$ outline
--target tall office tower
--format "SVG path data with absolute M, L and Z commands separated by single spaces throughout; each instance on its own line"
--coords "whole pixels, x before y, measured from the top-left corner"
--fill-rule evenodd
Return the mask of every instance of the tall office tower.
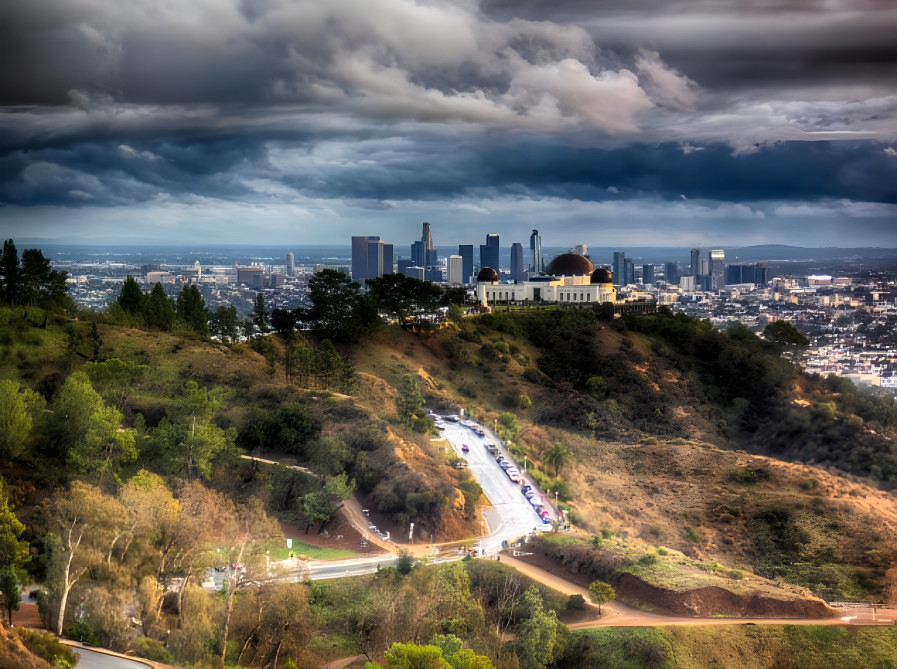
M 447 262 L 448 276 L 448 283 L 451 285 L 462 285 L 465 283 L 463 271 L 463 259 L 461 255 L 450 255 Z
M 531 234 L 530 241 L 531 259 L 530 272 L 542 274 L 544 271 L 544 258 L 542 252 L 541 238 L 537 229 L 533 229 Z
M 511 279 L 515 282 L 522 282 L 526 280 L 526 275 L 523 258 L 523 249 L 522 244 L 514 242 L 511 247 L 510 260 L 510 267 Z
M 437 253 L 434 246 L 432 237 L 431 226 L 430 222 L 424 222 L 422 226 L 422 234 L 421 241 L 422 249 L 421 266 L 428 267 L 435 267 L 438 263 Z
M 634 260 L 630 258 L 623 258 L 623 271 L 624 281 L 623 285 L 635 284 Z
M 625 252 L 613 252 L 612 273 L 612 279 L 613 285 L 619 286 L 626 285 L 624 267 Z
M 692 276 L 696 277 L 702 274 L 701 252 L 701 248 L 692 248 L 690 254 L 690 270 Z
M 653 265 L 647 264 L 642 265 L 642 285 L 654 285 L 654 269 Z
M 726 284 L 725 267 L 725 255 L 724 250 L 720 249 L 710 251 L 709 273 L 711 277 L 711 290 L 718 290 L 724 288 Z
M 380 237 L 356 236 L 352 236 L 352 263 L 351 272 L 353 280 L 362 283 L 368 278 L 368 245 L 369 241 L 378 241 Z
M 490 267 L 499 272 L 499 234 L 486 234 L 486 245 L 480 245 L 480 261 L 481 269 L 485 267 Z
M 407 271 L 409 267 L 414 267 L 415 263 L 413 259 L 409 258 L 399 258 L 397 262 L 397 273 L 408 275 Z
M 426 254 L 423 247 L 423 243 L 420 241 L 414 241 L 411 246 L 411 257 L 414 266 L 424 267 L 426 260 Z
M 286 254 L 286 261 L 285 270 L 287 276 L 293 276 L 294 272 L 294 255 L 291 251 Z
M 391 274 L 395 272 L 394 263 L 394 249 L 393 244 L 382 243 L 382 248 L 380 274 Z
M 462 283 L 466 284 L 471 281 L 471 277 L 473 276 L 473 245 L 459 245 L 458 250 L 458 255 L 460 255 L 463 263 L 462 274 Z
M 680 277 L 679 266 L 678 262 L 666 262 L 664 265 L 664 276 L 666 282 L 672 285 L 678 285 Z
M 363 284 L 366 279 L 379 277 L 384 273 L 393 273 L 393 245 L 384 243 L 378 236 L 352 236 L 352 279 Z

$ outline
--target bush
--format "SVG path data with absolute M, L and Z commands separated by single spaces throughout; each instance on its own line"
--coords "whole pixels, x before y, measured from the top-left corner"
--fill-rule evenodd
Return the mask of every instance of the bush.
M 68 647 L 61 643 L 53 636 L 49 634 L 30 630 L 18 626 L 15 631 L 25 646 L 30 652 L 44 660 L 53 667 L 74 667 L 78 660 L 78 656 Z
M 84 643 L 96 644 L 97 640 L 93 630 L 87 622 L 82 620 L 83 621 L 78 621 L 69 628 L 68 632 L 68 636 L 70 639 Z
M 160 641 L 146 637 L 138 637 L 133 639 L 130 645 L 131 649 L 140 657 L 153 661 L 165 664 L 174 664 L 174 659 L 172 656 Z
M 577 594 L 570 595 L 567 606 L 568 609 L 585 610 L 585 600 L 582 595 L 577 593 Z
M 645 554 L 640 557 L 638 561 L 639 565 L 649 566 L 657 564 L 657 556 L 654 554 Z
M 804 480 L 800 483 L 800 488 L 807 490 L 812 490 L 818 487 L 819 483 L 817 479 L 811 477 Z
M 735 482 L 749 484 L 757 483 L 759 479 L 757 472 L 752 470 L 738 469 L 730 471 L 729 478 Z
M 602 537 L 598 535 L 593 535 L 591 538 L 591 544 L 593 548 L 600 548 L 602 545 Z
M 665 556 L 669 554 L 669 552 L 666 548 L 662 547 L 658 547 L 656 550 L 657 555 Z

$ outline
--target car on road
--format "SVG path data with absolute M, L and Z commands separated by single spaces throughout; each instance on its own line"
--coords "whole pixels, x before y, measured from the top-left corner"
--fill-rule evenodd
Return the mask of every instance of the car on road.
M 550 519 L 550 515 L 548 511 L 543 510 L 543 511 L 539 514 L 543 521 L 549 521 Z
M 463 444 L 462 447 L 462 452 L 466 453 L 470 453 L 469 452 L 470 449 L 468 444 Z

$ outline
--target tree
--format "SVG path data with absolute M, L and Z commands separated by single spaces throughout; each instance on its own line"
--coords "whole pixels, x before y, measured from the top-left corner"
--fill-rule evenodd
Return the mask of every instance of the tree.
M 462 323 L 464 316 L 464 309 L 457 304 L 453 303 L 448 306 L 446 314 L 446 318 L 452 323 L 459 325 Z
M 555 473 L 555 477 L 557 477 L 561 468 L 568 464 L 572 458 L 572 453 L 560 443 L 556 443 L 553 447 L 546 451 L 542 458 L 546 465 L 552 467 Z
M 146 325 L 153 327 L 157 327 L 161 330 L 168 331 L 172 329 L 176 314 L 175 308 L 171 300 L 166 293 L 162 285 L 157 282 L 150 293 L 145 297 L 143 305 L 144 320 Z
M 11 625 L 12 621 L 12 610 L 19 610 L 19 604 L 21 600 L 21 596 L 19 588 L 19 582 L 16 569 L 12 564 L 0 570 L 0 596 L 2 596 L 2 603 L 7 612 L 7 620 Z
M 122 309 L 131 314 L 136 314 L 142 311 L 144 295 L 139 285 L 131 275 L 127 275 L 126 279 L 122 286 L 121 292 L 117 300 Z
M 376 305 L 367 296 L 362 294 L 358 283 L 351 280 L 347 274 L 335 270 L 325 269 L 315 274 L 308 282 L 308 295 L 313 306 L 303 314 L 303 319 L 326 338 L 336 341 L 351 341 L 375 327 L 379 320 L 376 311 Z
M 588 378 L 586 385 L 587 392 L 594 398 L 599 400 L 604 399 L 607 395 L 607 384 L 605 380 L 602 376 L 593 376 Z
M 791 322 L 784 320 L 779 320 L 768 324 L 765 328 L 763 332 L 764 337 L 768 340 L 778 344 L 801 346 L 807 346 L 809 341 Z
M 18 277 L 18 288 L 17 303 L 28 306 L 43 306 L 47 308 L 53 308 L 59 306 L 67 291 L 66 279 L 67 271 L 60 272 L 53 270 L 49 259 L 45 258 L 39 249 L 26 249 L 22 254 L 22 262 Z
M 71 374 L 65 381 L 57 393 L 54 404 L 54 419 L 58 425 L 60 434 L 63 442 L 61 450 L 65 454 L 73 444 L 83 439 L 90 425 L 91 417 L 103 405 L 103 401 L 99 394 L 94 390 L 87 375 L 84 371 L 79 370 Z
M 20 387 L 18 383 L 8 380 L 1 380 L 0 385 L 0 457 L 12 459 L 20 457 L 27 449 L 36 417 L 41 415 L 45 406 L 45 402 L 39 394 L 29 389 Z
M 380 310 L 395 316 L 401 321 L 406 317 L 419 312 L 431 312 L 435 310 L 442 292 L 439 286 L 433 282 L 421 280 L 397 273 L 389 273 L 366 281 L 372 298 Z
M 19 521 L 9 500 L 4 481 L 0 476 L 0 567 L 19 563 L 27 559 L 28 553 L 27 543 L 19 540 L 25 529 L 24 525 Z
M 399 417 L 404 425 L 410 425 L 413 421 L 415 413 L 424 405 L 424 400 L 421 394 L 419 386 L 413 375 L 406 373 L 403 377 L 402 383 L 395 401 L 396 406 Z
M 47 575 L 48 585 L 58 606 L 55 630 L 57 635 L 62 635 L 66 607 L 70 591 L 91 566 L 101 561 L 124 516 L 122 506 L 114 499 L 104 494 L 99 488 L 75 481 L 69 490 L 59 490 L 42 504 L 42 515 L 50 530 L 45 537 L 44 542 L 47 555 Z
M 194 331 L 202 336 L 208 336 L 209 332 L 208 317 L 204 301 L 198 289 L 195 285 L 191 284 L 184 287 L 177 298 L 176 307 L 176 316 Z
M 521 664 L 526 669 L 543 669 L 554 661 L 555 648 L 558 638 L 559 623 L 554 611 L 545 611 L 541 594 L 536 586 L 532 585 L 520 598 L 519 605 L 529 616 L 518 625 L 518 637 L 517 642 Z
M 12 239 L 4 240 L 3 253 L 0 257 L 0 287 L 2 287 L 2 294 L 0 296 L 7 304 L 12 305 L 17 303 L 17 298 L 19 287 L 19 275 L 20 271 L 18 253 L 15 245 Z
M 124 409 L 128 398 L 133 390 L 134 386 L 146 376 L 150 370 L 149 366 L 140 364 L 133 361 L 123 361 L 118 358 L 112 358 L 99 362 L 84 363 L 82 369 L 88 376 L 92 385 L 105 401 L 120 411 Z
M 117 409 L 103 405 L 91 414 L 86 434 L 68 450 L 67 463 L 74 471 L 81 474 L 98 473 L 102 474 L 108 472 L 117 480 L 122 465 L 136 461 L 138 455 L 136 447 L 134 430 L 121 428 L 122 415 Z
M 278 333 L 282 335 L 286 335 L 292 332 L 296 329 L 297 321 L 297 312 L 278 308 L 274 308 L 271 313 L 270 323 L 272 328 Z
M 234 343 L 239 339 L 240 329 L 240 323 L 235 305 L 219 305 L 209 318 L 209 327 L 211 335 L 219 338 L 223 343 Z
M 262 293 L 258 293 L 255 298 L 252 315 L 252 321 L 256 332 L 263 335 L 271 331 L 270 323 L 270 315 L 264 301 L 264 297 Z
M 598 605 L 598 613 L 601 614 L 601 605 L 608 602 L 615 600 L 616 596 L 616 592 L 612 586 L 602 581 L 594 581 L 589 586 L 589 596 L 591 601 Z

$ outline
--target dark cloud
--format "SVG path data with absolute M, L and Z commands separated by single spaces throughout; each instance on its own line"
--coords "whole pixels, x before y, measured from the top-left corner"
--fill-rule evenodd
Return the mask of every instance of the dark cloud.
M 75 210 L 188 207 L 196 218 L 253 216 L 257 225 L 269 225 L 274 210 L 309 219 L 309 213 L 396 212 L 438 202 L 476 218 L 496 211 L 528 223 L 533 201 L 549 203 L 543 211 L 578 225 L 558 203 L 566 203 L 581 216 L 627 211 L 650 218 L 662 204 L 699 220 L 801 219 L 819 215 L 830 221 L 885 221 L 897 199 L 897 12 L 884 0 L 829 2 L 610 0 L 599 5 L 581 0 L 379 1 L 375 7 L 356 0 L 206 0 L 169 4 L 146 0 L 6 0 L 0 7 L 0 207 Z

